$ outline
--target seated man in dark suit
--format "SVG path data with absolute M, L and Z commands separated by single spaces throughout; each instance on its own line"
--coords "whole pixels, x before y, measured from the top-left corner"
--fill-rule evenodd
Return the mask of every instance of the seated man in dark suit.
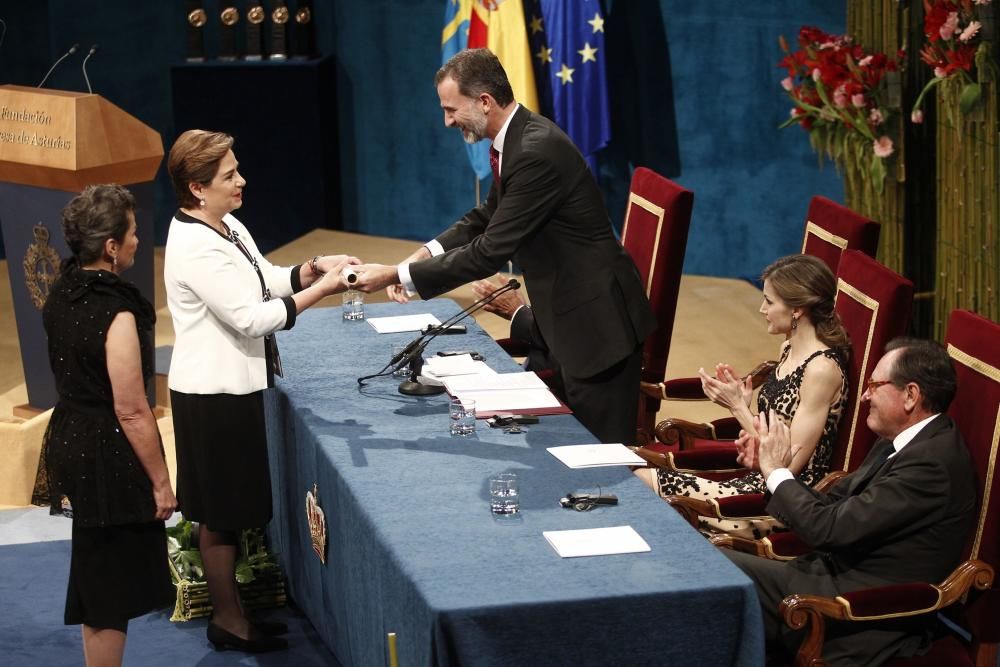
M 510 339 L 528 345 L 528 354 L 524 364 L 525 370 L 536 372 L 549 371 L 543 375 L 546 383 L 562 401 L 566 401 L 565 392 L 558 364 L 551 355 L 538 329 L 532 308 L 526 302 L 518 290 L 502 293 L 483 308 L 488 311 L 510 321 Z M 507 282 L 501 277 L 501 283 L 495 283 L 485 279 L 474 282 L 473 289 L 478 297 L 484 298 Z
M 952 420 L 943 414 L 955 396 L 956 376 L 946 351 L 935 342 L 896 338 L 876 366 L 862 398 L 871 404 L 866 425 L 880 437 L 861 466 L 822 494 L 802 484 L 785 467 L 797 448 L 789 441 L 788 428 L 771 414 L 769 425 L 758 415 L 759 465 L 772 495 L 767 510 L 817 550 L 789 562 L 773 561 L 734 551 L 723 552 L 753 579 L 763 608 L 766 638 L 796 650 L 803 634 L 790 630 L 779 616 L 778 605 L 785 596 L 796 593 L 833 597 L 852 590 L 904 582 L 939 583 L 957 566 L 974 518 L 976 480 L 968 451 Z M 894 655 L 909 656 L 919 652 L 926 641 L 925 620 L 902 619 L 852 624 L 828 624 L 823 654 L 829 665 L 878 665 Z

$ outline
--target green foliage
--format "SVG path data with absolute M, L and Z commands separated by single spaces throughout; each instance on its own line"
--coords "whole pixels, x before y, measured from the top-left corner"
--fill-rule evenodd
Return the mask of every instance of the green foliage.
M 204 567 L 200 551 L 193 545 L 193 524 L 182 516 L 177 524 L 166 529 L 168 548 L 168 556 L 181 579 L 193 582 L 204 582 Z M 240 540 L 240 552 L 236 564 L 236 581 L 241 584 L 252 582 L 261 574 L 279 570 L 275 557 L 267 552 L 263 529 L 249 529 L 242 532 Z

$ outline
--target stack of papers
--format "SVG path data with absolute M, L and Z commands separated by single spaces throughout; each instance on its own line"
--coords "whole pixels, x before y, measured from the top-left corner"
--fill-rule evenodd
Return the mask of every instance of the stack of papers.
M 433 315 L 428 313 L 422 314 L 385 317 L 368 318 L 367 321 L 379 334 L 415 331 L 420 331 L 429 325 L 439 325 L 440 321 Z
M 425 359 L 422 370 L 423 374 L 431 373 L 432 377 L 441 378 L 452 376 L 479 375 L 485 376 L 490 375 L 496 375 L 496 372 L 483 362 L 474 360 L 470 354 L 447 356 L 433 356 Z
M 588 444 L 550 447 L 546 449 L 567 466 L 574 469 L 605 466 L 628 465 L 645 466 L 646 462 L 640 457 L 622 444 L 616 443 L 612 444 Z
M 617 526 L 607 528 L 555 531 L 544 531 L 543 536 L 562 558 L 574 557 L 646 552 L 651 551 L 650 545 L 630 526 Z
M 551 414 L 569 412 L 551 392 L 541 379 L 533 372 L 504 373 L 459 375 L 442 378 L 448 392 L 454 397 L 476 401 L 476 409 L 477 417 L 484 418 L 500 412 L 531 412 L 537 414 Z

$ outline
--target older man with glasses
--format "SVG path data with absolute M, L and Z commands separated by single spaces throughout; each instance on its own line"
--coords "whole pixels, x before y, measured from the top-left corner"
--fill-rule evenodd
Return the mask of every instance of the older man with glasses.
M 880 437 L 861 466 L 822 494 L 800 483 L 786 467 L 797 448 L 790 440 L 788 427 L 773 416 L 758 415 L 759 465 L 771 495 L 767 510 L 816 549 L 812 553 L 787 562 L 771 561 L 740 552 L 724 552 L 753 579 L 763 608 L 766 638 L 795 651 L 804 635 L 784 626 L 778 612 L 779 602 L 790 593 L 835 596 L 858 589 L 903 582 L 940 582 L 958 563 L 973 520 L 975 501 L 974 471 L 964 441 L 946 411 L 955 394 L 956 376 L 946 351 L 935 342 L 905 338 L 891 340 L 868 382 L 862 399 L 870 404 L 867 426 Z M 929 645 L 928 620 L 889 619 L 857 626 L 828 623 L 823 655 L 829 665 L 878 665 L 893 656 L 917 655 Z

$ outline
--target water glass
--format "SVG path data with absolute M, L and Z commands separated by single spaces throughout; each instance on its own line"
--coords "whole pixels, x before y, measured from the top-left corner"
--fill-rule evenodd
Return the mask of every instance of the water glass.
M 365 318 L 364 303 L 364 297 L 363 293 L 353 289 L 343 292 L 343 304 L 342 315 L 344 320 L 362 320 Z
M 397 378 L 407 378 L 410 374 L 410 365 L 407 363 L 398 368 L 393 371 L 392 375 Z M 405 343 L 392 345 L 391 358 L 394 358 L 405 350 L 408 345 Z
M 453 398 L 449 403 L 450 431 L 451 436 L 469 436 L 474 434 L 476 429 L 476 409 L 474 400 Z
M 490 479 L 490 507 L 494 516 L 505 517 L 513 516 L 519 514 L 519 488 L 517 474 L 508 472 L 496 475 Z

